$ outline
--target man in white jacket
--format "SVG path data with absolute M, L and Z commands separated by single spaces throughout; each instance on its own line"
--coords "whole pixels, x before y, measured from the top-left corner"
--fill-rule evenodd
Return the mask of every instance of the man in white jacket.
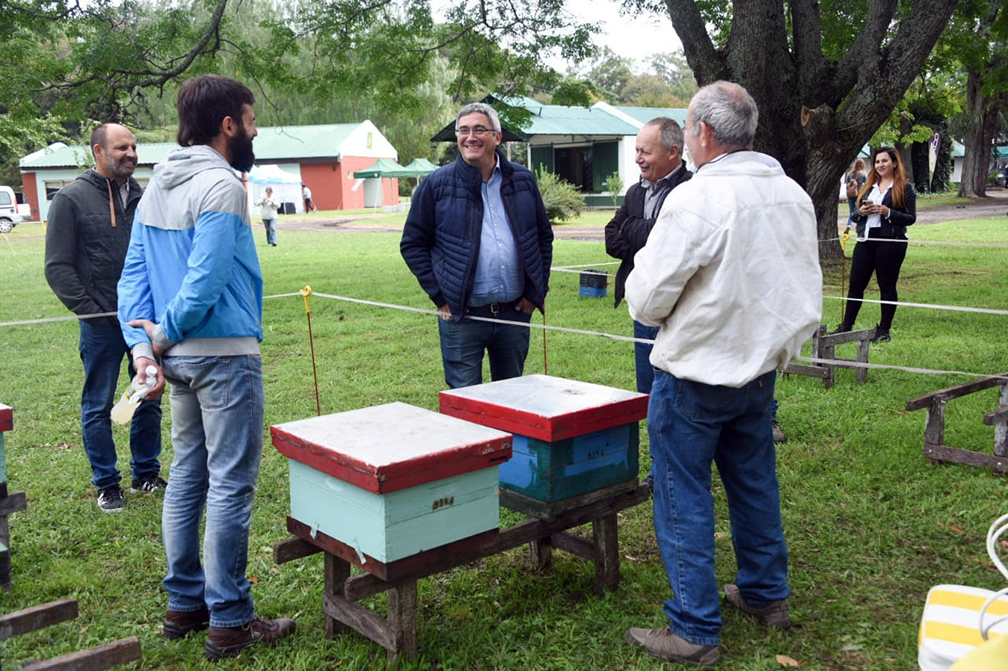
M 628 630 L 627 640 L 659 658 L 703 666 L 714 665 L 719 659 L 719 635 L 722 625 L 714 566 L 714 502 L 711 490 L 712 463 L 716 463 L 726 493 L 738 570 L 733 584 L 724 586 L 727 604 L 757 618 L 763 626 L 789 627 L 786 545 L 782 529 L 771 415 L 776 371 L 796 354 L 820 323 L 822 295 L 814 207 L 807 193 L 784 173 L 777 160 L 751 150 L 758 119 L 756 103 L 743 87 L 725 81 L 702 88 L 691 101 L 685 128 L 685 143 L 696 168 L 693 178 L 670 193 L 645 247 L 635 256 L 635 266 L 626 283 L 626 297 L 633 319 L 660 327 L 650 361 L 657 368 L 650 398 L 648 424 L 654 469 L 654 520 L 656 535 L 674 597 L 664 604 L 669 626 Z

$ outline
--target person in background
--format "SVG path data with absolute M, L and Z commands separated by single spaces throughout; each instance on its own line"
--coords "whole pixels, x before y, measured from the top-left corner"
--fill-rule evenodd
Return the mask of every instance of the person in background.
M 464 106 L 456 116 L 458 155 L 454 163 L 438 169 L 419 184 L 407 217 L 400 246 L 404 260 L 439 311 L 439 331 L 445 380 L 450 389 L 482 383 L 484 351 L 488 357 L 493 381 L 521 376 L 531 340 L 528 325 L 535 308 L 543 312 L 551 265 L 553 234 L 537 184 L 528 168 L 508 161 L 498 149 L 503 136 L 497 111 L 485 103 L 474 103 Z M 469 316 L 492 318 L 497 322 L 472 321 Z
M 313 202 L 312 197 L 312 191 L 306 184 L 302 183 L 302 192 L 304 203 L 305 208 L 305 212 L 315 212 L 317 209 Z
M 84 370 L 81 410 L 82 442 L 92 470 L 92 482 L 97 491 L 97 506 L 106 513 L 120 512 L 125 504 L 110 417 L 123 360 L 129 351 L 115 316 L 87 316 L 116 311 L 118 283 L 127 251 L 134 215 L 143 190 L 132 176 L 137 164 L 136 142 L 132 133 L 120 124 L 108 123 L 96 127 L 89 138 L 95 165 L 57 193 L 51 203 L 46 230 L 45 277 L 56 295 L 80 320 L 79 352 Z M 167 483 L 160 477 L 161 413 L 160 401 L 152 398 L 141 403 L 132 416 L 130 430 L 132 492 L 162 491 Z M 131 359 L 126 368 L 131 379 L 136 375 Z
M 889 342 L 898 299 L 897 282 L 907 249 L 906 228 L 916 222 L 916 197 L 912 184 L 907 181 L 899 153 L 893 147 L 881 147 L 874 152 L 873 167 L 857 197 L 857 211 L 852 217 L 857 227 L 857 243 L 852 256 L 848 302 L 843 322 L 834 333 L 852 331 L 862 304 L 861 300 L 873 273 L 878 281 L 881 301 L 881 319 L 870 342 L 877 343 Z
M 849 209 L 849 215 L 847 225 L 848 229 L 854 225 L 853 215 L 857 212 L 857 196 L 867 179 L 867 175 L 865 163 L 863 159 L 858 157 L 851 165 L 845 176 L 847 198 Z
M 605 228 L 606 253 L 621 260 L 615 278 L 614 307 L 618 307 L 625 293 L 625 282 L 633 267 L 633 257 L 645 244 L 667 195 L 680 184 L 690 179 L 692 175 L 682 158 L 683 135 L 679 124 L 667 117 L 658 117 L 646 122 L 636 137 L 636 162 L 641 172 L 640 182 L 629 187 L 620 208 Z M 637 392 L 650 393 L 654 372 L 649 359 L 652 347 L 650 343 L 634 342 Z M 654 340 L 659 329 L 633 321 L 634 338 Z
M 650 359 L 656 368 L 647 419 L 654 470 L 653 515 L 657 541 L 673 595 L 665 604 L 666 624 L 652 629 L 630 628 L 627 641 L 664 660 L 711 667 L 720 660 L 719 639 L 722 624 L 715 570 L 715 507 L 711 489 L 712 465 L 716 463 L 727 501 L 737 568 L 734 582 L 725 586 L 725 603 L 772 627 L 789 627 L 788 553 L 783 533 L 771 418 L 776 370 L 786 364 L 820 325 L 822 297 L 815 210 L 811 199 L 770 156 L 751 151 L 759 116 L 755 101 L 741 85 L 720 81 L 704 87 L 691 99 L 683 138 L 696 168 L 692 179 L 671 192 L 626 284 L 626 297 L 633 319 L 660 327 Z
M 252 91 L 236 80 L 216 75 L 203 75 L 184 82 L 177 95 L 179 148 L 158 166 L 139 207 L 119 287 L 119 317 L 136 366 L 142 371 L 149 365 L 157 368 L 157 382 L 152 393 L 161 393 L 169 380 L 174 456 L 162 513 L 162 532 L 168 572 L 162 583 L 169 594 L 163 636 L 174 640 L 209 627 L 204 652 L 213 662 L 257 643 L 271 645 L 296 631 L 293 619 L 267 620 L 256 615 L 246 574 L 251 516 L 262 451 L 264 404 L 261 354 L 263 281 L 252 232 L 245 188 L 234 171 L 248 172 L 254 161 L 253 140 L 257 134 Z M 207 511 L 201 545 L 201 520 Z
M 276 241 L 276 235 L 277 215 L 279 207 L 279 203 L 272 197 L 273 191 L 271 187 L 266 187 L 264 197 L 259 201 L 260 211 L 266 233 L 268 246 L 277 246 Z

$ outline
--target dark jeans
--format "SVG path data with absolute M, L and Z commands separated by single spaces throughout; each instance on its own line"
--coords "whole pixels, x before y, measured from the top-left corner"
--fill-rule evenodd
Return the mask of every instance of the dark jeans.
M 110 412 L 115 400 L 116 388 L 124 356 L 129 361 L 128 372 L 131 379 L 136 375 L 117 320 L 112 317 L 80 322 L 79 350 L 84 369 L 84 382 L 81 400 L 81 417 L 83 445 L 90 462 L 93 474 L 92 481 L 99 491 L 120 482 L 121 476 L 116 466 L 117 458 L 112 432 Z M 159 475 L 160 465 L 158 460 L 161 450 L 161 411 L 160 400 L 142 402 L 133 415 L 130 432 L 131 469 L 133 480 Z
M 653 347 L 651 343 L 634 342 L 637 391 L 641 393 L 650 393 L 654 377 L 654 368 L 649 360 Z M 654 340 L 659 332 L 659 328 L 645 325 L 635 320 L 633 328 L 634 338 Z
M 677 378 L 661 370 L 656 370 L 648 411 L 648 426 L 654 469 L 654 524 L 659 548 L 673 594 L 664 607 L 674 634 L 698 645 L 718 645 L 721 626 L 719 591 L 715 573 L 715 512 L 712 491 L 712 463 L 716 463 L 726 496 L 737 569 L 734 581 L 747 603 L 757 607 L 791 595 L 787 581 L 788 555 L 781 522 L 780 499 L 770 418 L 776 373 L 772 370 L 740 388 L 713 386 Z
M 489 358 L 491 377 L 493 381 L 521 376 L 529 348 L 529 328 L 524 325 L 530 322 L 531 315 L 514 309 L 513 303 L 507 303 L 495 317 L 486 308 L 474 308 L 469 312 L 475 316 L 511 321 L 521 324 L 517 326 L 466 319 L 459 321 L 438 319 L 439 331 L 446 385 L 453 389 L 482 383 L 482 366 L 484 350 Z
M 857 243 L 853 251 L 848 298 L 853 299 L 861 299 L 874 271 L 879 286 L 881 301 L 898 301 L 897 282 L 902 264 L 905 258 L 907 249 L 906 241 L 877 240 L 869 239 Z M 847 303 L 843 326 L 844 330 L 852 330 L 862 304 L 860 300 L 854 300 Z M 897 305 L 882 303 L 879 329 L 890 330 L 896 311 Z

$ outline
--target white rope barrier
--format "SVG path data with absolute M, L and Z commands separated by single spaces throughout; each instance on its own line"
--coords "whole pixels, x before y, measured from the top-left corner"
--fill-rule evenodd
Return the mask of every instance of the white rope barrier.
M 999 377 L 995 374 L 948 370 L 940 370 L 885 364 L 864 363 L 845 359 L 823 359 L 799 355 L 795 357 L 796 361 L 817 364 L 833 365 L 848 368 L 861 368 L 894 370 L 916 374 L 937 375 L 947 376 L 952 375 L 978 378 Z M 654 344 L 653 340 L 589 330 L 533 323 L 526 323 L 469 315 L 467 319 L 491 323 L 523 327 L 602 338 L 610 341 Z M 318 292 L 312 292 L 312 296 L 356 304 L 428 315 L 437 317 L 440 313 L 436 310 L 401 305 Z M 0 322 L 0 327 L 30 325 L 112 316 L 116 316 L 116 312 L 106 312 L 80 316 L 76 315 L 60 317 Z M 1008 315 L 1008 311 L 976 308 L 957 308 L 953 306 L 937 306 L 925 304 L 896 303 L 902 305 L 1003 315 Z M 300 292 L 265 295 L 264 300 L 294 297 L 303 297 Z M 867 302 L 884 302 L 861 299 Z

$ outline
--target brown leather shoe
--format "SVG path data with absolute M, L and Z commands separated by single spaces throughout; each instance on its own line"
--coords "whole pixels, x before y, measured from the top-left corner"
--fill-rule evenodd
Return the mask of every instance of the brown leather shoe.
M 740 611 L 756 618 L 760 625 L 764 627 L 785 629 L 791 627 L 788 604 L 786 599 L 775 600 L 762 607 L 755 607 L 746 602 L 742 596 L 738 587 L 734 584 L 729 583 L 724 586 L 725 602 L 730 606 Z
M 205 608 L 193 611 L 183 611 L 167 610 L 164 620 L 163 631 L 163 637 L 168 640 L 174 640 L 182 638 L 193 632 L 205 630 L 209 625 L 210 617 L 209 611 Z
M 230 628 L 214 627 L 209 628 L 205 645 L 206 656 L 209 661 L 217 661 L 225 657 L 233 656 L 243 649 L 256 643 L 272 645 L 281 639 L 291 635 L 296 631 L 296 622 L 290 619 L 280 618 L 273 620 L 266 619 L 256 616 L 253 620 L 243 626 Z
M 716 666 L 720 658 L 719 645 L 708 646 L 691 643 L 673 633 L 668 626 L 651 629 L 631 628 L 626 632 L 626 640 L 633 645 L 643 647 L 647 653 L 660 659 L 689 665 L 705 667 Z

